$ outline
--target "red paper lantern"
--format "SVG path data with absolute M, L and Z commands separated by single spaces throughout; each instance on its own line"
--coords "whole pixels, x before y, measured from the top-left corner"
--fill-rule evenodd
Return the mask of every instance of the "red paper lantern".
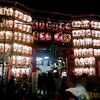
M 46 26 L 47 29 L 51 30 L 52 26 L 52 25 L 51 21 L 47 21 Z
M 40 40 L 45 40 L 45 33 L 44 32 L 40 32 L 39 36 Z
M 34 20 L 33 23 L 33 28 L 36 29 L 37 29 L 39 24 L 37 20 Z
M 46 32 L 45 36 L 46 40 L 51 40 L 51 34 L 52 33 Z
M 59 41 L 59 37 L 60 33 L 55 33 L 54 35 L 54 39 L 55 41 Z
M 35 31 L 33 33 L 33 40 L 38 40 L 39 36 L 39 33 Z
M 40 21 L 39 24 L 39 28 L 41 29 L 45 29 L 45 25 L 44 21 Z
M 59 26 L 58 29 L 60 30 L 64 30 L 64 22 L 59 22 Z

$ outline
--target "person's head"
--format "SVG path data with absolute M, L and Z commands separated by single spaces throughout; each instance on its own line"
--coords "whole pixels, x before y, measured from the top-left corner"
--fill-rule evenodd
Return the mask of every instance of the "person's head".
M 78 83 L 85 86 L 87 81 L 87 76 L 88 78 L 87 74 L 83 74 L 79 76 L 78 79 Z
M 74 87 L 76 85 L 77 81 L 77 77 L 75 75 L 71 75 L 67 77 L 67 87 L 69 88 L 70 87 Z

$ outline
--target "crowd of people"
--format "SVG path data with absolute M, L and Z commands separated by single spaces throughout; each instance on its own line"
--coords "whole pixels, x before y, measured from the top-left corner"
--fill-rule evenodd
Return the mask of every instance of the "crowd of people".
M 58 91 L 61 85 L 61 78 L 59 74 L 60 73 L 53 73 L 47 72 L 49 73 L 45 73 L 39 74 L 38 79 L 38 93 L 41 95 L 47 95 L 49 99 L 50 98 L 54 98 Z
M 80 76 L 71 75 L 60 77 L 59 73 L 52 73 L 54 74 L 49 73 L 47 74 L 43 73 L 39 75 L 38 80 L 38 93 L 44 95 L 48 94 L 46 95 L 48 95 L 48 100 L 49 100 L 49 98 L 53 97 L 54 99 L 55 100 L 90 100 L 89 95 L 86 88 L 87 82 L 87 76 L 88 75 L 84 74 Z
M 25 74 L 22 75 L 24 76 L 18 79 L 16 79 L 12 74 L 11 77 L 10 76 L 9 80 L 5 80 L 5 79 L 1 82 L 2 84 L 1 83 L 2 88 L 1 92 L 2 96 L 0 100 L 30 100 L 32 95 L 32 85 L 29 77 Z
M 79 76 L 73 75 L 69 75 L 61 77 L 59 74 L 60 73 L 51 73 L 45 74 L 47 73 L 43 73 L 39 75 L 38 80 L 38 93 L 44 95 L 48 94 L 48 98 L 47 100 L 49 100 L 49 98 L 53 97 L 54 99 L 52 100 L 99 100 L 100 98 L 100 84 L 99 79 L 100 77 L 92 76 L 87 75 L 89 74 L 84 74 L 83 72 L 83 74 Z
M 28 77 L 27 75 L 23 74 L 23 78 L 22 76 L 21 78 L 16 80 L 17 79 L 13 76 L 11 76 L 9 80 L 6 82 L 7 81 L 3 80 L 3 91 L 5 94 L 4 98 L 0 100 L 39 100 L 38 97 L 34 99 L 33 97 L 36 96 L 45 96 L 47 97 L 46 100 L 95 100 L 93 99 L 91 99 L 89 93 L 88 95 L 88 91 L 92 91 L 91 90 L 90 88 L 92 83 L 89 82 L 88 77 L 86 74 L 83 74 L 79 76 L 71 75 L 69 75 L 61 77 L 59 73 L 58 72 L 52 73 L 54 72 L 50 72 L 46 73 L 42 73 L 38 74 L 37 83 L 37 95 L 34 95 L 32 92 L 32 78 Z M 2 80 L 1 81 L 1 76 L 0 79 L 0 84 Z M 91 83 L 88 86 L 88 82 Z M 94 99 L 96 100 L 98 100 L 98 99 Z M 1 89 L 1 85 L 0 87 Z M 1 90 L 0 92 L 2 92 Z M 44 98 L 43 100 L 45 100 Z
M 87 79 L 86 75 L 82 75 L 77 77 L 73 75 L 71 75 L 66 78 L 66 82 L 63 84 L 66 84 L 61 86 L 63 87 L 64 85 L 64 88 L 61 88 L 61 91 L 59 92 L 58 99 L 56 100 L 59 100 L 60 97 L 60 100 L 90 100 L 90 98 L 86 89 L 86 77 Z

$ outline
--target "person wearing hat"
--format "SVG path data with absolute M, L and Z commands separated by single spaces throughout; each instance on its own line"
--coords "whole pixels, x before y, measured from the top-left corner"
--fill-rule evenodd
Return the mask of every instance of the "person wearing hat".
M 82 74 L 84 75 L 80 75 L 79 77 L 75 78 L 75 75 L 73 78 L 72 76 L 68 78 L 68 82 L 67 80 L 68 84 L 70 84 L 68 89 L 65 90 L 65 96 L 64 100 L 90 100 L 89 96 L 85 87 L 86 81 L 86 75 Z

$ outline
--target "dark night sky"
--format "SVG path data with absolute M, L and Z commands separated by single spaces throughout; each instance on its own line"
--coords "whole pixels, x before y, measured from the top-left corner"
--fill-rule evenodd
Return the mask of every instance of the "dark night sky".
M 55 12 L 63 13 L 68 14 L 85 14 L 89 13 L 92 14 L 90 13 L 95 14 L 100 14 L 100 3 L 98 1 L 94 0 L 82 0 L 84 1 L 80 0 L 7 0 L 9 1 L 13 1 L 17 2 L 16 1 L 29 7 L 30 8 L 38 10 L 46 11 Z

